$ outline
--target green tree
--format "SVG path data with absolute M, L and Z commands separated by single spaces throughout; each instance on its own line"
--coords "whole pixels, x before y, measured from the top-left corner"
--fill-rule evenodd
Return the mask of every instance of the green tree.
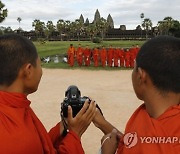
M 45 23 L 39 20 L 40 19 L 35 19 L 32 24 L 32 27 L 36 28 L 35 29 L 36 34 L 38 38 L 41 37 L 43 37 L 45 28 Z
M 19 24 L 19 30 L 20 28 L 20 22 L 23 20 L 19 17 L 18 16 L 17 20 Z
M 172 26 L 169 30 L 170 33 L 176 37 L 180 37 L 180 22 L 176 20 L 173 20 L 173 22 Z
M 8 12 L 8 10 L 4 8 L 5 6 L 0 0 L 0 23 L 4 21 L 7 16 Z
M 174 21 L 172 17 L 166 17 L 162 20 L 164 21 L 159 21 L 158 23 L 158 27 L 161 35 L 162 34 L 169 35 L 169 31 L 173 26 L 174 23 L 172 22 Z
M 77 29 L 75 29 L 78 39 L 79 42 L 80 40 L 80 36 L 83 34 L 84 30 L 84 25 L 82 21 L 78 19 L 76 19 L 75 22 L 75 28 Z
M 55 26 L 54 26 L 52 21 L 48 21 L 46 25 L 46 28 L 45 33 L 47 38 L 49 38 L 53 35 L 52 34 L 55 30 Z
M 101 34 L 102 41 L 104 38 L 105 32 L 106 32 L 108 28 L 108 24 L 106 20 L 102 17 L 103 18 L 99 18 L 101 19 L 97 22 L 96 21 L 96 25 L 98 32 L 99 33 Z
M 59 33 L 60 33 L 61 41 L 63 40 L 62 37 L 62 35 L 65 29 L 65 23 L 63 19 L 59 19 L 57 22 L 57 23 L 56 27 Z
M 65 23 L 65 30 L 64 31 L 66 36 L 69 38 L 71 31 L 69 30 L 73 28 L 71 28 L 72 25 L 70 21 L 68 20 L 66 20 Z
M 3 34 L 13 33 L 13 29 L 12 31 L 11 27 L 5 27 L 1 26 L 0 28 L 0 32 L 1 36 Z
M 89 24 L 89 25 L 85 27 L 85 31 L 87 35 L 88 37 L 89 35 L 89 37 L 92 42 L 93 38 L 97 35 L 97 28 L 95 24 Z
M 152 22 L 149 18 L 145 18 L 143 21 L 142 26 L 146 32 L 146 40 L 148 37 L 148 33 L 152 28 Z

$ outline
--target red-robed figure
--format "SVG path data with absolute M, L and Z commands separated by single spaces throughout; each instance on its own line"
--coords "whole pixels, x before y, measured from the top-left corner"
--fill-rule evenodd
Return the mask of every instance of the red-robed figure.
M 83 60 L 83 47 L 82 49 L 81 44 L 79 44 L 79 48 L 78 46 L 76 54 L 77 58 L 77 61 L 79 66 L 82 66 Z
M 93 51 L 93 56 L 94 66 L 97 67 L 98 67 L 99 54 L 99 50 L 95 47 Z
M 91 54 L 88 44 L 84 50 L 84 58 L 85 66 L 90 66 L 90 62 Z
M 139 45 L 137 44 L 135 48 L 136 49 L 135 56 L 136 57 L 140 49 Z
M 126 49 L 125 56 L 125 67 L 128 68 L 130 67 L 130 53 L 129 49 Z
M 75 48 L 74 49 L 73 44 L 70 44 L 70 46 L 67 52 L 68 58 L 68 63 L 71 67 L 74 66 L 74 62 Z
M 119 53 L 119 49 L 117 48 L 115 49 L 114 50 L 114 67 L 118 67 Z
M 105 48 L 104 47 L 103 45 L 101 51 L 100 49 L 100 53 L 101 63 L 104 68 L 106 64 L 107 55 L 107 52 Z
M 134 47 L 130 48 L 130 67 L 133 68 L 134 68 L 134 64 L 136 56 L 136 48 L 133 46 Z
M 120 63 L 120 67 L 124 67 L 124 60 L 125 62 L 124 57 L 124 49 L 122 47 L 119 52 Z
M 112 67 L 113 62 L 113 58 L 114 50 L 111 45 L 108 50 L 108 57 L 107 55 L 108 59 L 108 66 Z

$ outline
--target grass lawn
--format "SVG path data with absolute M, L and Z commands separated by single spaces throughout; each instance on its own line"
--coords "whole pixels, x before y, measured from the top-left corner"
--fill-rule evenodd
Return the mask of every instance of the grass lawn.
M 88 44 L 90 48 L 99 47 L 101 47 L 103 44 L 105 47 L 109 47 L 109 45 L 112 45 L 114 47 L 123 47 L 125 48 L 130 47 L 137 44 L 140 46 L 145 42 L 143 41 L 104 41 L 101 43 L 96 44 L 89 41 L 51 41 L 49 42 L 43 43 L 43 44 L 39 42 L 34 42 L 35 45 L 37 49 L 38 53 L 40 57 L 45 57 L 50 56 L 52 57 L 56 55 L 61 55 L 66 54 L 68 48 L 70 44 L 73 44 L 75 48 L 77 48 L 79 43 L 80 43 L 82 47 L 84 47 Z M 43 67 L 50 68 L 55 68 L 74 69 L 81 69 L 100 70 L 115 70 L 124 69 L 122 68 L 114 68 L 104 67 L 106 68 L 98 67 L 96 68 L 92 66 L 88 67 L 82 66 L 84 67 L 79 68 L 76 63 L 73 68 L 72 68 L 67 65 L 69 64 L 63 63 L 60 59 L 60 62 L 58 63 L 51 62 L 47 64 L 42 64 Z

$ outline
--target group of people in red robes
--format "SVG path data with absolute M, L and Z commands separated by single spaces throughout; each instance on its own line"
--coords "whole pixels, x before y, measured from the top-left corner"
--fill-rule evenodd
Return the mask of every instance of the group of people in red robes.
M 72 45 L 74 44 L 70 44 L 70 48 L 69 46 L 67 53 L 68 57 L 68 63 L 72 68 L 75 64 L 76 61 L 79 67 L 80 66 L 90 66 L 91 64 L 95 66 L 96 67 L 100 66 L 105 67 L 105 66 L 114 67 L 119 67 L 134 68 L 134 62 L 137 54 L 139 50 L 140 49 L 138 45 L 134 46 L 134 45 L 130 48 L 121 48 L 117 47 L 115 48 L 110 45 L 109 48 L 105 48 L 103 45 L 101 48 L 97 47 L 95 47 L 92 49 L 87 45 L 84 49 L 81 45 L 81 44 L 76 48 Z

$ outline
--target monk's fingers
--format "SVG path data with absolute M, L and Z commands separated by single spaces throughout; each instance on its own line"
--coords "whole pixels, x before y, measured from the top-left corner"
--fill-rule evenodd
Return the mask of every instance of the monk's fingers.
M 85 113 L 89 106 L 88 100 L 86 100 L 83 106 L 76 116 L 76 117 L 80 117 Z
M 69 104 L 68 109 L 68 114 L 67 121 L 70 122 L 72 121 L 73 117 L 73 112 L 71 106 Z
M 96 112 L 96 103 L 93 99 L 90 103 L 89 107 L 85 113 L 84 114 L 84 118 L 85 116 L 87 120 L 92 118 L 92 117 Z
M 96 107 L 96 102 L 92 109 L 92 112 L 88 115 L 87 119 L 89 119 L 92 123 L 92 121 L 96 115 L 96 113 L 98 109 Z

